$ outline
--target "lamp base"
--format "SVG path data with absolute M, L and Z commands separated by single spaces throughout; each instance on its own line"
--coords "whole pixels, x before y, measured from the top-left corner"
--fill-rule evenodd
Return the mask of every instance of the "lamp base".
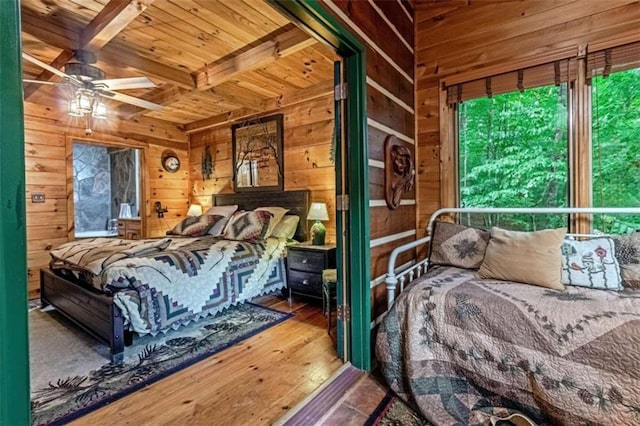
M 324 245 L 325 243 L 326 228 L 320 221 L 316 221 L 312 226 L 310 230 L 312 242 L 312 245 Z

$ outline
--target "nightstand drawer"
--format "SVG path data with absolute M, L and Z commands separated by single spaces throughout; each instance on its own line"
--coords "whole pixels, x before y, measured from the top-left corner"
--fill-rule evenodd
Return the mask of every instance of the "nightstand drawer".
M 289 252 L 288 260 L 290 268 L 302 271 L 307 271 L 319 273 L 325 268 L 325 254 L 321 252 L 297 250 Z
M 305 272 L 293 270 L 289 270 L 288 281 L 288 285 L 292 291 L 296 292 L 298 291 L 311 296 L 316 296 L 320 297 L 322 294 L 322 278 L 321 274 Z

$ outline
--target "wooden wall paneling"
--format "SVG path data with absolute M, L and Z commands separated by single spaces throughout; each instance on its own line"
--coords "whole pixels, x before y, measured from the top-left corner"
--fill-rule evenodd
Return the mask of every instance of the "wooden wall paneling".
M 397 31 L 405 42 L 412 46 L 413 46 L 413 38 L 414 36 L 413 23 L 409 16 L 405 13 L 403 13 L 398 9 L 398 5 L 391 1 L 381 0 L 374 0 L 373 3 L 374 8 L 378 8 L 386 18 Z
M 186 135 L 175 126 L 162 121 L 145 118 L 134 121 L 122 121 L 115 118 L 94 129 L 94 134 L 88 138 L 84 133 L 84 123 L 77 120 L 69 120 L 68 115 L 58 107 L 25 102 L 25 158 L 27 222 L 28 289 L 30 297 L 37 297 L 39 290 L 39 268 L 47 267 L 50 257 L 48 251 L 62 243 L 74 238 L 73 217 L 72 170 L 70 166 L 72 152 L 71 147 L 73 139 L 119 146 L 127 146 L 142 149 L 143 191 L 143 206 L 147 215 L 147 235 L 162 236 L 167 227 L 164 223 L 157 224 L 150 218 L 149 197 L 151 186 L 158 195 L 167 195 L 164 191 L 169 191 L 172 196 L 179 198 L 172 209 L 184 215 L 187 204 L 188 174 L 185 170 L 188 166 Z M 162 143 L 159 145 L 151 145 L 155 154 L 169 147 L 182 154 L 183 173 L 177 174 L 176 179 L 167 179 L 156 170 L 149 172 L 146 161 L 149 141 L 137 140 L 133 136 Z M 36 192 L 45 194 L 45 203 L 31 203 L 31 195 Z
M 369 118 L 406 136 L 413 139 L 415 130 L 414 113 L 407 110 L 382 93 L 368 84 L 367 89 L 367 110 Z
M 327 229 L 327 241 L 335 243 L 335 165 L 329 160 L 333 134 L 333 95 L 327 94 L 320 98 L 313 96 L 309 101 L 300 101 L 291 106 L 282 108 L 276 111 L 284 114 L 283 128 L 284 152 L 284 190 L 311 189 L 311 201 L 327 202 L 331 220 L 324 223 Z M 189 195 L 193 202 L 210 205 L 211 194 L 233 192 L 233 170 L 231 132 L 231 121 L 190 135 L 190 146 L 191 151 L 189 167 L 191 182 Z M 214 159 L 214 179 L 202 180 L 201 161 L 204 144 L 210 145 Z
M 344 0 L 323 0 L 325 8 L 348 28 L 352 29 L 354 35 L 362 40 L 366 47 L 367 99 L 369 141 L 369 198 L 375 205 L 384 198 L 384 169 L 379 167 L 379 162 L 383 161 L 382 146 L 389 131 L 413 139 L 415 135 L 414 88 L 414 25 L 407 25 L 407 7 L 399 2 L 364 2 Z M 370 207 L 370 225 L 372 238 L 392 237 L 399 232 L 410 232 L 415 229 L 416 211 L 415 205 L 408 205 L 392 212 L 385 207 Z M 386 272 L 388 257 L 392 249 L 403 243 L 415 240 L 415 235 L 371 248 L 371 279 L 375 279 Z M 372 294 L 372 319 L 376 319 L 374 314 L 386 308 L 386 295 L 383 301 L 378 296 L 379 286 Z M 415 191 L 404 194 L 403 199 L 414 199 Z M 414 258 L 412 252 L 403 256 L 404 261 Z M 409 144 L 411 150 L 415 155 L 415 145 Z
M 381 49 L 402 69 L 411 77 L 413 76 L 413 52 L 404 45 L 393 32 L 389 26 L 369 2 L 353 0 L 333 0 L 333 4 L 349 17 L 352 22 L 363 32 L 367 35 L 369 39 Z M 404 13 L 399 10 L 400 5 L 396 5 L 397 13 Z
M 368 46 L 366 50 L 367 61 L 366 68 L 367 77 L 380 85 L 399 99 L 406 104 L 410 106 L 414 106 L 414 86 L 412 82 L 408 80 L 393 67 L 389 63 L 378 51 Z

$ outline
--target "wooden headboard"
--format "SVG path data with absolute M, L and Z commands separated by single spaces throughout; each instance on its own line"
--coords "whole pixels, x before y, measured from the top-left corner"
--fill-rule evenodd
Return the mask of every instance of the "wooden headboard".
M 246 210 L 252 210 L 258 207 L 278 206 L 289 209 L 288 215 L 298 215 L 300 219 L 294 238 L 299 241 L 306 241 L 308 237 L 307 232 L 307 223 L 306 218 L 310 205 L 310 190 L 298 190 L 296 191 L 270 191 L 250 192 L 223 194 L 213 194 L 212 201 L 214 206 L 237 204 L 239 209 Z

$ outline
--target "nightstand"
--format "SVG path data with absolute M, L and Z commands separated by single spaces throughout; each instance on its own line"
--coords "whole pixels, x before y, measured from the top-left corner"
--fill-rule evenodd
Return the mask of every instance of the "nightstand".
M 305 243 L 293 246 L 288 248 L 287 261 L 287 280 L 290 293 L 302 295 L 315 298 L 322 299 L 323 295 L 322 290 L 322 273 L 324 269 L 336 269 L 336 249 L 334 245 L 329 245 L 317 246 Z
M 142 231 L 141 218 L 118 218 L 118 237 L 124 239 L 129 239 L 134 240 L 141 239 L 143 234 Z

